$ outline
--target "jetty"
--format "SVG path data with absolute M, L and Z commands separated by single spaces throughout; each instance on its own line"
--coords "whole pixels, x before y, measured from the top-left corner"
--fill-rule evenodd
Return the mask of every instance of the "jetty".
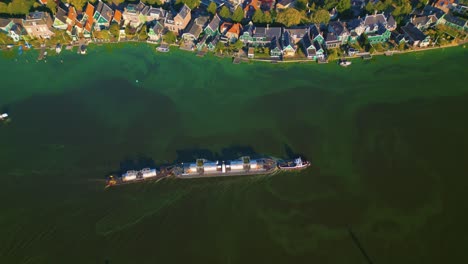
M 46 46 L 44 45 L 42 45 L 38 56 L 38 60 L 40 60 L 44 59 L 47 53 L 46 48 Z

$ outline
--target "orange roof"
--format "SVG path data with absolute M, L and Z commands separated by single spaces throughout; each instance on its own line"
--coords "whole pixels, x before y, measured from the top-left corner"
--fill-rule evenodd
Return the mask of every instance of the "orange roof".
M 232 27 L 233 24 L 229 22 L 223 22 L 220 27 L 220 31 L 223 32 L 228 29 Z
M 244 9 L 244 11 L 247 11 L 245 12 L 249 11 L 250 6 L 254 8 L 256 10 L 257 10 L 261 7 L 260 6 L 258 2 L 258 0 L 252 0 L 249 4 L 248 3 Z
M 85 29 L 89 32 L 91 32 L 92 27 L 93 23 L 93 18 L 91 18 L 86 22 Z
M 78 28 L 83 28 L 83 24 L 80 22 L 76 22 L 75 26 L 80 27 Z
M 93 18 L 94 12 L 94 6 L 92 5 L 88 2 L 85 13 L 88 17 L 88 21 L 91 18 Z
M 239 35 L 242 27 L 241 24 L 237 23 L 233 23 L 235 24 L 228 30 L 229 33 L 233 33 Z
M 113 19 L 117 22 L 120 23 L 122 16 L 122 15 L 121 11 L 117 10 L 115 10 L 114 17 Z
M 71 32 L 73 28 L 73 26 L 72 25 L 68 25 L 67 30 L 69 32 Z
M 69 8 L 68 17 L 68 19 L 72 20 L 70 21 L 75 21 L 77 17 L 76 9 L 73 6 Z

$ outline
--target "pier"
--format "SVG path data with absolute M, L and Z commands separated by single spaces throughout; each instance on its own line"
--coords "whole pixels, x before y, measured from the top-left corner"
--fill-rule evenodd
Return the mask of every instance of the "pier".
M 42 45 L 39 53 L 38 60 L 41 60 L 45 58 L 46 54 L 46 46 L 44 45 Z

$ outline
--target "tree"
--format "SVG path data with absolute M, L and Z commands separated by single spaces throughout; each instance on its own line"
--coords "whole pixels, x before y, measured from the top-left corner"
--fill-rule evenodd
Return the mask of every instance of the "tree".
M 201 2 L 200 0 L 177 0 L 176 3 L 177 4 L 186 4 L 189 8 L 193 10 L 195 8 L 199 6 Z
M 238 6 L 235 10 L 232 16 L 232 20 L 235 22 L 241 22 L 244 18 L 244 10 L 240 7 L 242 6 Z
M 88 1 L 86 0 L 66 0 L 78 10 L 76 11 L 82 11 L 85 5 Z
M 166 43 L 171 44 L 175 43 L 176 41 L 176 36 L 174 32 L 170 31 L 169 31 L 163 35 L 163 39 Z
M 148 38 L 147 31 L 147 26 L 145 25 L 144 24 L 140 30 L 138 37 L 139 40 L 142 41 L 146 40 Z
M 57 5 L 55 1 L 47 1 L 47 4 L 46 5 L 49 10 L 55 15 L 57 11 Z
M 116 23 L 112 23 L 109 28 L 110 33 L 112 34 L 114 38 L 118 38 L 120 34 L 120 26 Z
M 323 8 L 327 10 L 329 10 L 337 6 L 338 2 L 338 0 L 324 0 Z
M 224 43 L 220 41 L 216 44 L 215 49 L 216 52 L 221 51 L 221 52 L 226 48 Z
M 340 0 L 337 5 L 336 7 L 337 11 L 341 13 L 351 8 L 351 1 L 349 0 Z
M 322 23 L 326 24 L 329 22 L 330 18 L 329 12 L 327 10 L 321 9 L 316 12 L 312 14 L 311 21 L 311 22 L 316 23 Z
M 33 0 L 13 0 L 8 4 L 7 13 L 12 14 L 25 14 L 29 13 L 30 10 L 33 5 L 34 5 L 35 1 Z
M 236 42 L 230 45 L 230 47 L 234 50 L 241 50 L 243 48 L 244 44 L 242 41 L 238 40 Z
M 272 20 L 272 16 L 270 12 L 265 12 L 264 15 L 263 22 L 268 24 L 272 23 L 273 19 Z
M 308 1 L 306 0 L 297 0 L 295 4 L 295 8 L 296 8 L 301 11 L 306 11 L 308 8 Z
M 255 23 L 263 23 L 264 21 L 264 14 L 262 10 L 261 9 L 257 9 L 254 14 L 252 18 L 252 21 Z
M 212 2 L 208 5 L 207 10 L 207 11 L 213 15 L 213 16 L 215 15 L 217 10 L 217 6 L 215 2 Z
M 373 14 L 376 9 L 373 3 L 371 2 L 373 1 L 370 1 L 366 4 L 365 9 L 367 12 L 368 13 Z
M 297 25 L 301 22 L 302 15 L 297 9 L 291 8 L 286 9 L 286 10 L 279 12 L 276 18 L 276 22 L 280 23 L 288 27 L 292 26 Z
M 10 38 L 7 34 L 2 31 L 0 31 L 0 43 L 3 44 L 8 44 L 13 43 L 13 39 Z
M 224 19 L 229 19 L 231 17 L 231 13 L 229 9 L 230 8 L 228 8 L 225 6 L 223 6 L 220 11 L 219 13 L 220 17 L 222 17 Z

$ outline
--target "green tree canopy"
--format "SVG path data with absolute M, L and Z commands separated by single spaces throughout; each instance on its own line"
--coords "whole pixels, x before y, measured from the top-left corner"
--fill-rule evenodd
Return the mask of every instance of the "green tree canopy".
M 113 38 L 118 38 L 120 33 L 120 26 L 116 23 L 112 23 L 109 28 L 109 32 L 115 37 Z
M 189 8 L 193 10 L 195 8 L 199 6 L 201 2 L 200 0 L 176 0 L 176 4 L 186 4 Z
M 308 0 L 297 0 L 295 4 L 295 8 L 301 11 L 305 11 L 309 8 L 307 6 L 308 4 Z
M 55 15 L 57 11 L 57 3 L 56 5 L 55 1 L 48 1 L 46 5 L 49 10 Z
M 220 11 L 219 14 L 221 18 L 225 19 L 229 19 L 231 17 L 231 13 L 228 7 L 224 6 L 223 6 Z
M 163 39 L 166 43 L 171 44 L 175 43 L 176 41 L 176 36 L 174 32 L 170 31 L 169 31 L 163 35 Z
M 272 20 L 272 16 L 270 12 L 266 12 L 264 13 L 263 22 L 268 24 L 272 23 L 273 19 Z
M 339 1 L 336 7 L 336 10 L 341 13 L 345 11 L 350 9 L 351 7 L 351 1 L 349 0 L 339 0 Z
M 321 9 L 312 14 L 311 21 L 313 23 L 322 23 L 326 24 L 329 22 L 330 18 L 329 12 L 327 10 Z
M 86 0 L 67 0 L 68 2 L 69 3 L 75 7 L 78 11 L 82 11 L 85 7 L 85 6 L 88 1 Z
M 261 9 L 257 9 L 252 17 L 252 21 L 255 23 L 264 23 L 264 14 L 262 10 Z
M 276 18 L 276 22 L 280 23 L 288 27 L 292 26 L 297 25 L 301 22 L 302 14 L 296 9 L 292 8 L 288 8 L 288 9 L 279 12 Z
M 215 15 L 217 10 L 217 6 L 215 2 L 212 2 L 208 5 L 207 10 L 207 11 L 213 15 Z
M 244 12 L 241 6 L 238 6 L 235 10 L 232 16 L 232 20 L 235 22 L 241 22 L 244 18 Z
M 147 31 L 147 26 L 145 25 L 144 24 L 140 30 L 138 37 L 139 40 L 142 41 L 146 40 L 148 38 Z

